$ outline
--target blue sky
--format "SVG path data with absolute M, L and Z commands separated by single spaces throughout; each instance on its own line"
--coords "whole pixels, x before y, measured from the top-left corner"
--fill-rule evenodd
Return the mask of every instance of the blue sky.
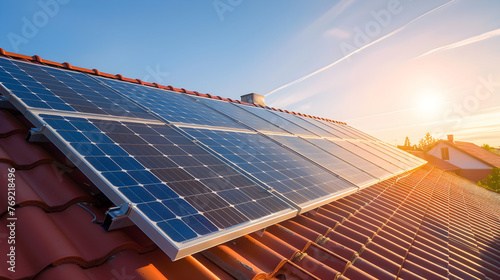
M 356 0 L 324 0 L 306 1 L 290 0 L 142 1 L 105 1 L 41 0 L 32 1 L 4 1 L 0 13 L 0 47 L 6 50 L 51 60 L 102 71 L 236 99 L 249 92 L 265 94 L 267 105 L 343 121 L 392 144 L 402 144 L 406 135 L 415 143 L 429 130 L 435 137 L 444 138 L 446 134 L 456 134 L 455 139 L 500 146 L 500 16 L 500 1 L 431 0 L 425 1 L 397 0 L 366 1 Z

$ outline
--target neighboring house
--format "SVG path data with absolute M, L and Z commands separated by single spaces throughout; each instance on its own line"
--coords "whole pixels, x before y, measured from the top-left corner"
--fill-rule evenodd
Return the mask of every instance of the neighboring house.
M 25 137 L 33 126 L 21 113 L 4 102 L 0 102 L 0 200 L 0 279 L 130 279 L 378 279 L 500 279 L 500 195 L 483 188 L 430 164 L 418 167 L 374 184 L 342 198 L 290 219 L 213 247 L 174 262 L 145 234 L 135 225 L 107 232 L 99 223 L 104 219 L 106 209 L 114 205 L 51 142 L 28 142 Z M 12 222 L 7 205 L 7 182 L 11 168 L 16 168 L 15 231 L 8 227 Z M 44 63 L 43 59 L 4 52 L 0 49 L 1 56 L 36 63 Z M 358 146 L 360 153 L 377 161 L 380 157 Z M 127 78 L 96 72 L 120 80 Z M 71 67 L 76 71 L 93 72 L 87 69 Z M 15 272 L 7 269 L 15 265 Z
M 491 168 L 500 168 L 500 156 L 469 142 L 455 141 L 453 135 L 449 135 L 447 140 L 440 140 L 433 144 L 426 152 L 427 155 L 430 155 L 447 162 L 459 168 L 455 173 L 472 181 L 477 182 L 486 178 L 491 174 Z

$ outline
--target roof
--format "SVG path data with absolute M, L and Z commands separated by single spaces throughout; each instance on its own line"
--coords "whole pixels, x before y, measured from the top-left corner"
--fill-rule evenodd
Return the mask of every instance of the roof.
M 295 112 L 286 110 L 278 109 L 272 107 L 246 103 L 239 100 L 234 100 L 229 98 L 225 98 L 207 93 L 205 94 L 194 91 L 190 91 L 183 88 L 176 88 L 170 85 L 166 86 L 155 83 L 149 83 L 141 80 L 124 77 L 120 74 L 115 75 L 102 72 L 96 69 L 92 69 L 92 70 L 80 67 L 74 66 L 67 62 L 59 63 L 43 59 L 39 55 L 29 56 L 10 52 L 6 52 L 4 49 L 0 48 L 0 56 L 2 56 L 16 60 L 20 60 L 28 62 L 59 68 L 81 72 L 88 74 L 124 81 L 137 84 L 159 88 L 201 97 L 237 103 L 245 105 L 253 106 L 270 109 L 271 110 L 312 118 L 339 124 L 347 124 L 342 122 Z
M 468 142 L 458 141 L 439 140 L 432 145 L 429 149 L 431 149 L 440 143 L 443 143 L 452 147 L 467 154 L 472 157 L 492 167 L 496 168 L 500 168 L 500 156 L 487 150 L 482 148 L 476 144 Z
M 430 154 L 426 153 L 422 151 L 414 151 L 408 150 L 406 151 L 410 153 L 425 160 L 435 166 L 441 169 L 449 171 L 456 171 L 461 169 L 462 168 L 456 166 L 449 162 L 441 159 Z
M 101 221 L 105 211 L 110 205 L 106 198 L 96 195 L 93 186 L 49 144 L 27 142 L 24 138 L 30 126 L 18 112 L 0 109 L 0 179 L 5 182 L 9 168 L 16 167 L 16 273 L 8 272 L 6 260 L 0 263 L 0 278 L 25 279 L 239 279 L 333 279 L 394 279 L 398 277 L 408 279 L 435 279 L 456 278 L 475 279 L 500 279 L 500 200 L 499 195 L 433 166 L 428 165 L 376 184 L 356 193 L 294 218 L 269 227 L 264 231 L 253 233 L 177 261 L 173 262 L 145 235 L 134 226 L 108 232 L 91 220 Z M 0 251 L 8 252 L 7 218 L 5 204 L 1 203 Z

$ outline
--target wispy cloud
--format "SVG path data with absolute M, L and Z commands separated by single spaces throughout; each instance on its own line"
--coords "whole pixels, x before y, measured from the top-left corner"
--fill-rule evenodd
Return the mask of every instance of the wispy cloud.
M 419 56 L 418 58 L 421 57 L 437 52 L 442 51 L 453 49 L 476 43 L 485 40 L 495 37 L 500 36 L 500 28 L 495 30 L 494 30 L 484 33 L 483 34 L 471 37 L 464 40 L 433 49 Z
M 431 10 L 415 18 L 399 28 L 374 41 L 363 46 L 359 48 L 339 59 L 313 72 L 295 80 L 280 87 L 264 95 L 268 96 L 276 92 L 286 88 L 292 86 L 320 73 L 336 65 L 354 55 L 382 41 L 400 32 L 410 25 L 414 22 L 450 4 L 457 0 L 452 0 Z
M 346 31 L 339 28 L 333 28 L 324 32 L 324 36 L 329 37 L 335 37 L 343 39 L 350 37 L 350 33 Z

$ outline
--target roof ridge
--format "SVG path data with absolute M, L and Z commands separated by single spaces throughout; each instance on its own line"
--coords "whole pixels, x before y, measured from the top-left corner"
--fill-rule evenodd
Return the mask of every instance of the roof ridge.
M 43 59 L 39 55 L 29 56 L 6 51 L 2 48 L 0 48 L 0 55 L 6 57 L 14 59 L 27 61 L 32 63 L 55 67 L 64 68 L 66 69 L 104 77 L 144 85 L 191 95 L 230 102 L 249 106 L 253 106 L 291 114 L 329 122 L 339 124 L 347 125 L 346 122 L 337 121 L 329 119 L 295 112 L 286 110 L 278 109 L 268 106 L 262 106 L 250 103 L 243 102 L 239 100 L 234 100 L 230 98 L 224 98 L 220 96 L 216 96 L 208 93 L 204 94 L 196 91 L 190 91 L 183 88 L 176 88 L 170 85 L 166 86 L 155 83 L 151 83 L 143 81 L 140 79 L 134 79 L 125 77 L 120 74 L 115 75 L 102 72 L 94 68 L 92 70 L 85 68 L 74 66 L 67 62 L 61 63 Z

